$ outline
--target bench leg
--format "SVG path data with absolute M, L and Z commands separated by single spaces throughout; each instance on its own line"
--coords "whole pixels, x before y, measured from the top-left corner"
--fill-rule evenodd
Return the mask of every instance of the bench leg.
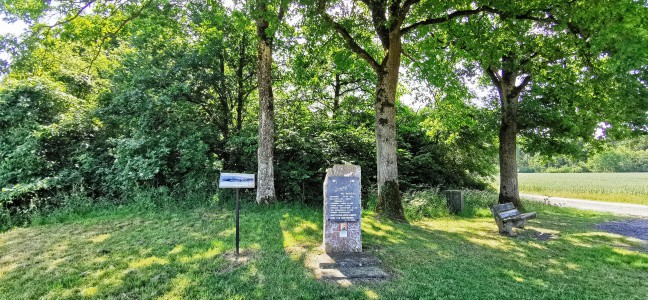
M 517 235 L 513 232 L 513 223 L 511 222 L 507 222 L 502 225 L 504 225 L 504 229 L 502 233 L 503 233 L 509 236 L 513 236 Z
M 514 225 L 517 228 L 524 229 L 525 227 L 526 220 L 519 220 L 521 221 L 516 221 Z
M 504 231 L 504 227 L 501 221 L 502 220 L 498 220 L 496 219 L 495 221 L 498 227 L 500 233 L 502 233 Z

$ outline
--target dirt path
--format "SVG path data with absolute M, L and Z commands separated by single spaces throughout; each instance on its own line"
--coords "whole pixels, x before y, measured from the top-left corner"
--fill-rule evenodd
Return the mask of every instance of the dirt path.
M 643 217 L 648 217 L 648 205 L 631 204 L 595 201 L 582 199 L 577 199 L 557 197 L 526 194 L 520 194 L 520 196 L 526 199 L 535 201 L 548 202 L 549 204 L 587 210 L 606 212 L 622 215 L 636 216 Z

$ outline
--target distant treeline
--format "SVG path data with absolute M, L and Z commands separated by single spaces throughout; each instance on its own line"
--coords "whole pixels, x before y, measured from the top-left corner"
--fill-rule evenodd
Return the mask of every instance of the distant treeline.
M 603 149 L 589 149 L 592 147 L 583 147 L 583 151 L 581 156 L 576 158 L 563 155 L 550 158 L 545 158 L 539 155 L 531 155 L 520 151 L 518 157 L 519 172 L 524 173 L 571 173 L 594 172 L 648 172 L 648 136 L 643 136 L 633 139 L 612 144 Z

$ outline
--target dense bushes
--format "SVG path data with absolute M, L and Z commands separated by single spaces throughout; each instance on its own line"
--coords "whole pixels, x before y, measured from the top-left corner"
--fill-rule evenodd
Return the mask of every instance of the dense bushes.
M 119 87 L 101 95 L 97 102 L 87 102 L 64 93 L 64 88 L 46 80 L 30 79 L 5 85 L 1 94 L 3 113 L 1 123 L 3 134 L 0 138 L 0 162 L 4 226 L 26 222 L 32 214 L 68 204 L 72 198 L 78 207 L 80 201 L 115 203 L 145 199 L 156 202 L 197 203 L 210 199 L 215 192 L 215 183 L 219 170 L 254 172 L 256 165 L 256 126 L 252 120 L 225 138 L 217 125 L 202 117 L 201 107 L 169 92 L 172 81 L 166 86 L 148 87 L 141 82 L 155 80 L 160 84 L 163 79 L 149 79 L 125 74 L 113 81 Z M 280 109 L 278 113 L 276 149 L 276 180 L 280 201 L 299 201 L 321 204 L 322 183 L 326 168 L 337 163 L 352 163 L 360 165 L 363 171 L 363 192 L 370 194 L 375 184 L 375 148 L 370 106 L 362 107 L 360 102 L 353 110 L 338 113 L 333 119 L 326 111 L 311 110 L 302 103 L 293 103 Z M 490 155 L 492 149 L 478 155 L 442 138 L 431 138 L 418 124 L 430 117 L 428 109 L 418 113 L 405 106 L 399 106 L 399 160 L 404 191 L 438 187 L 483 186 L 480 179 L 492 170 L 479 168 L 493 164 L 473 161 Z M 477 134 L 476 129 L 466 127 L 459 138 Z
M 413 220 L 450 215 L 445 194 L 442 190 L 436 189 L 430 189 L 422 191 L 415 191 L 407 193 L 403 196 L 405 214 L 409 220 Z M 469 190 L 463 190 L 464 200 L 464 209 L 458 214 L 461 216 L 491 216 L 490 209 L 498 200 L 497 194 L 491 191 Z
M 98 202 L 105 206 L 134 201 L 147 205 L 192 205 L 209 201 L 217 191 L 216 180 L 220 171 L 255 173 L 256 167 L 258 102 L 255 84 L 255 44 L 247 40 L 255 31 L 250 19 L 216 7 L 214 12 L 191 8 L 186 9 L 167 5 L 150 7 L 155 13 L 137 18 L 99 52 L 81 36 L 71 34 L 85 32 L 87 24 L 82 16 L 67 24 L 62 34 L 16 57 L 10 73 L 3 77 L 0 95 L 0 228 L 27 223 L 33 216 L 54 209 L 87 209 Z M 322 185 L 326 169 L 334 164 L 351 163 L 362 166 L 362 191 L 368 196 L 375 191 L 376 173 L 373 90 L 371 72 L 366 65 L 340 67 L 352 60 L 346 52 L 335 50 L 335 63 L 327 66 L 331 72 L 305 72 L 287 67 L 298 55 L 280 47 L 291 46 L 278 44 L 277 53 L 284 58 L 276 68 L 276 91 L 275 182 L 278 199 L 285 202 L 297 201 L 320 205 L 322 200 Z M 418 111 L 401 104 L 397 105 L 398 160 L 401 189 L 409 192 L 430 188 L 485 187 L 483 180 L 494 172 L 494 138 L 488 115 L 458 99 L 453 102 L 439 96 L 431 105 Z M 345 72 L 340 78 L 351 85 L 331 104 L 335 72 Z
M 0 220 L 0 228 L 7 224 L 24 222 L 28 220 L 33 208 L 53 205 L 55 201 L 53 198 L 57 191 L 67 189 L 80 180 L 79 174 L 75 167 L 75 156 L 86 146 L 84 138 L 89 134 L 90 126 L 85 122 L 85 104 L 83 100 L 66 93 L 64 86 L 43 78 L 33 78 L 19 81 L 6 80 L 0 92 L 0 133 L 0 189 L 0 214 L 4 220 Z
M 589 169 L 594 172 L 648 172 L 648 150 L 638 150 L 634 151 L 626 148 L 620 148 L 618 149 L 614 149 L 594 155 L 588 162 Z

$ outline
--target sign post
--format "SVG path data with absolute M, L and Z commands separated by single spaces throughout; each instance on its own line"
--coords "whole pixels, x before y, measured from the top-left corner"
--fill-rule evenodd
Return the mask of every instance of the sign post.
M 239 209 L 240 195 L 239 190 L 242 188 L 255 188 L 255 174 L 231 173 L 221 173 L 219 183 L 219 188 L 236 188 L 236 207 L 235 228 L 236 232 L 235 233 L 236 255 L 239 256 Z

